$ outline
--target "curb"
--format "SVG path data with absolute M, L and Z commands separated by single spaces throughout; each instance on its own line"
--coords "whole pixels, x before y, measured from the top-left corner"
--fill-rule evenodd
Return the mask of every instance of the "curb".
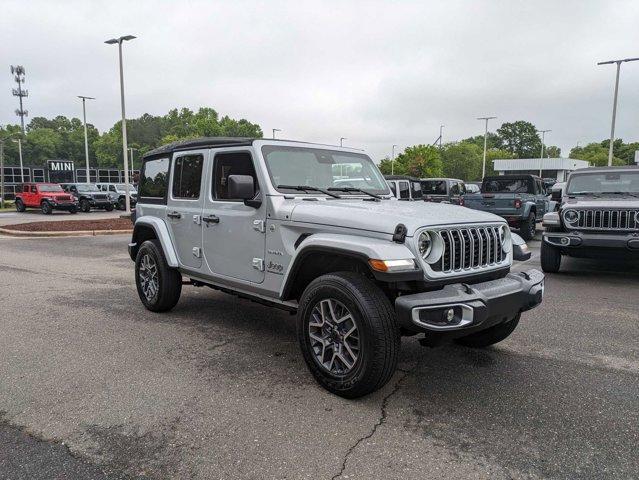
M 7 228 L 0 228 L 0 234 L 19 237 L 25 236 L 34 237 L 51 237 L 74 236 L 96 236 L 109 235 L 128 234 L 132 233 L 133 229 L 115 230 L 91 230 L 69 231 L 48 231 L 44 232 L 32 231 L 26 231 L 14 230 Z

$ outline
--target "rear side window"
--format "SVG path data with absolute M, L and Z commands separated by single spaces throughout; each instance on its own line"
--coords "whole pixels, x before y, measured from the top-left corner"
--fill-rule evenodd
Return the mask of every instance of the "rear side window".
M 172 192 L 173 198 L 188 199 L 198 199 L 200 194 L 201 181 L 202 175 L 203 159 L 203 155 L 185 155 L 175 159 L 174 166 Z
M 140 184 L 139 193 L 140 197 L 154 199 L 164 199 L 167 191 L 169 166 L 170 163 L 169 158 L 157 158 L 145 161 L 140 178 Z
M 412 198 L 416 199 L 423 198 L 422 193 L 421 183 L 419 182 L 411 182 Z

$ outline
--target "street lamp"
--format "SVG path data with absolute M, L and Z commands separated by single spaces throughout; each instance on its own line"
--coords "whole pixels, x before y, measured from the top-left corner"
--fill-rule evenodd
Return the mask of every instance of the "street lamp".
M 277 138 L 275 136 L 276 132 L 280 132 L 282 131 L 281 129 L 273 128 L 272 131 L 272 137 L 273 139 Z
M 614 135 L 616 115 L 618 94 L 618 90 L 621 64 L 625 62 L 637 61 L 639 58 L 629 58 L 625 59 L 605 61 L 596 64 L 599 65 L 616 64 L 616 76 L 614 92 L 613 103 L 613 107 L 611 127 L 610 143 L 609 148 L 608 162 L 608 166 L 612 166 L 613 151 Z
M 494 116 L 489 116 L 487 117 L 479 117 L 476 119 L 480 120 L 484 120 L 485 122 L 484 146 L 483 152 L 482 175 L 482 181 L 485 176 L 486 165 L 487 145 L 487 141 L 488 121 L 491 119 L 495 119 L 498 117 Z
M 17 132 L 11 134 L 4 138 L 0 138 L 0 208 L 4 208 L 4 200 L 5 196 L 4 183 L 4 142 L 17 134 Z
M 343 141 L 347 139 L 346 137 L 340 137 L 340 147 L 343 147 Z
M 122 139 L 124 163 L 125 185 L 125 215 L 130 216 L 130 195 L 128 167 L 127 137 L 124 92 L 123 62 L 122 59 L 122 46 L 123 42 L 135 39 L 136 37 L 132 35 L 128 35 L 117 38 L 113 38 L 104 42 L 111 45 L 117 44 L 119 53 L 119 73 L 120 79 L 121 101 L 122 123 Z
M 394 168 L 395 152 L 395 148 L 398 146 L 396 145 L 392 145 L 392 149 L 391 168 L 391 175 L 395 174 L 394 173 Z
M 545 134 L 546 132 L 550 132 L 553 130 L 548 129 L 546 130 L 538 130 L 537 133 L 542 133 L 541 151 L 540 158 L 540 164 L 539 177 L 542 177 L 543 161 L 544 150 L 545 142 Z
M 133 176 L 134 166 L 134 160 L 133 151 L 139 151 L 139 149 L 131 147 L 129 147 L 130 157 L 131 162 L 130 165 L 131 172 L 131 176 Z
M 86 118 L 86 105 L 85 107 L 86 100 L 91 100 L 96 99 L 93 97 L 83 96 L 79 95 L 78 98 L 82 99 L 83 114 L 84 134 L 85 151 L 86 171 L 86 184 L 90 183 L 89 164 L 89 159 L 88 138 Z

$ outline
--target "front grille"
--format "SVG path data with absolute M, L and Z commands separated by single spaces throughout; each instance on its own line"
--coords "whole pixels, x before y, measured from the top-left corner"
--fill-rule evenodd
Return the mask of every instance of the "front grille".
M 69 196 L 65 196 L 61 195 L 56 197 L 56 200 L 60 202 L 60 201 L 65 202 L 71 201 L 71 197 Z
M 506 255 L 503 251 L 500 240 L 499 226 L 478 226 L 476 227 L 460 228 L 440 230 L 438 233 L 443 241 L 443 252 L 441 261 L 431 266 L 434 271 L 445 273 L 457 272 L 463 270 L 482 269 L 496 266 L 506 260 Z
M 104 200 L 108 198 L 106 194 L 96 194 L 92 197 L 96 200 Z
M 581 229 L 600 230 L 635 230 L 639 229 L 639 222 L 637 222 L 637 213 L 639 210 L 587 210 L 576 210 L 578 214 L 577 224 L 566 223 L 570 227 Z

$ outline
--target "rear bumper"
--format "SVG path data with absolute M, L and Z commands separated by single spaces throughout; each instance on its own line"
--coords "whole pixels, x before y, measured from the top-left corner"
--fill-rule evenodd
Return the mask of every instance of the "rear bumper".
M 533 269 L 526 272 L 508 274 L 503 278 L 472 285 L 462 284 L 450 284 L 439 290 L 398 297 L 395 302 L 395 308 L 399 325 L 408 331 L 419 332 L 439 333 L 449 338 L 464 336 L 512 319 L 524 311 L 534 308 L 542 302 L 544 290 L 544 276 L 542 272 Z M 449 310 L 453 310 L 453 319 L 447 319 L 446 315 Z

